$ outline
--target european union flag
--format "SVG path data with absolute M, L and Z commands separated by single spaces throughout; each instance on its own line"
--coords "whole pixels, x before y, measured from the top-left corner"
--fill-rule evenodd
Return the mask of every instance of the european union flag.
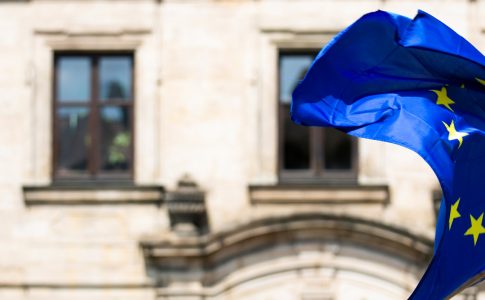
M 294 122 L 310 126 L 331 126 L 355 136 L 394 143 L 415 151 L 431 166 L 440 182 L 443 192 L 442 226 L 437 229 L 436 250 L 434 258 L 410 299 L 442 299 L 454 294 L 462 288 L 483 279 L 485 274 L 485 189 L 485 57 L 468 42 L 444 24 L 421 10 L 413 20 L 402 16 L 381 11 L 377 11 L 364 16 L 338 35 L 319 53 L 303 80 L 294 91 L 291 113 Z

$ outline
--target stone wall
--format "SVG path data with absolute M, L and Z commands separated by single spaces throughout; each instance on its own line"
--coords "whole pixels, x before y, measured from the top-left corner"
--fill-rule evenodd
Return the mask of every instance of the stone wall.
M 349 243 L 337 236 L 323 242 L 305 250 L 305 242 L 295 246 L 291 253 L 274 254 L 293 243 L 289 239 L 273 252 L 261 252 L 261 258 L 273 253 L 275 259 L 249 269 L 227 274 L 226 282 L 278 266 L 288 266 L 269 276 L 255 277 L 231 288 L 183 280 L 168 287 L 158 280 L 165 270 L 156 264 L 150 265 L 141 243 L 185 242 L 172 230 L 166 203 L 166 192 L 177 191 L 179 180 L 188 174 L 203 193 L 210 234 L 216 235 L 230 228 L 240 228 L 262 220 L 297 217 L 311 213 L 357 219 L 363 222 L 376 222 L 387 228 L 397 228 L 410 235 L 430 241 L 434 232 L 433 191 L 439 188 L 432 172 L 417 155 L 396 146 L 364 140 L 359 141 L 359 185 L 338 190 L 324 188 L 278 187 L 277 163 L 277 49 L 319 48 L 335 34 L 366 12 L 382 9 L 413 16 L 418 8 L 428 11 L 471 40 L 481 51 L 485 50 L 485 0 L 412 1 L 248 0 L 115 0 L 111 1 L 53 0 L 0 2 L 0 100 L 0 264 L 0 299 L 16 299 L 200 299 L 204 296 L 216 299 L 401 299 L 412 290 L 423 268 L 415 262 L 406 269 L 399 266 L 401 254 L 394 253 L 388 257 L 368 245 Z M 59 188 L 52 179 L 52 146 L 53 52 L 63 50 L 131 50 L 135 58 L 135 174 L 133 185 L 127 188 L 114 185 L 103 187 L 98 186 Z M 398 280 L 393 283 L 379 278 L 391 274 Z M 349 271 L 341 265 L 359 266 L 359 272 Z M 342 257 L 333 257 L 335 248 L 342 247 Z M 177 277 L 177 270 L 163 275 Z M 372 274 L 365 274 L 366 267 Z

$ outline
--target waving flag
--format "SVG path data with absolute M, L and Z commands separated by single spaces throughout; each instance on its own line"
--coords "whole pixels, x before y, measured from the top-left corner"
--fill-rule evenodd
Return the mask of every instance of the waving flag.
M 415 151 L 429 164 L 437 176 L 443 191 L 442 226 L 437 228 L 436 251 L 431 263 L 410 299 L 443 299 L 452 295 L 465 286 L 483 279 L 485 272 L 485 94 L 485 57 L 468 42 L 444 24 L 421 10 L 413 20 L 381 10 L 364 16 L 333 39 L 318 55 L 303 80 L 294 91 L 291 112 L 292 120 L 299 124 L 311 126 L 331 126 L 355 136 L 394 143 Z

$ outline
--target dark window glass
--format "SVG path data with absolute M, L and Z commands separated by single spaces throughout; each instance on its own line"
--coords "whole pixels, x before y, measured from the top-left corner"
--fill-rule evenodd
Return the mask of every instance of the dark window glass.
M 294 124 L 290 118 L 291 95 L 298 82 L 303 79 L 317 52 L 311 51 L 289 52 L 281 51 L 279 58 L 279 119 L 280 140 L 279 145 L 280 161 L 280 177 L 286 180 L 322 179 L 342 179 L 349 178 L 354 180 L 356 176 L 356 142 L 354 138 L 333 128 L 305 127 Z
M 131 176 L 133 154 L 132 149 L 133 81 L 133 54 L 99 53 L 83 53 L 79 54 L 57 53 L 55 59 L 56 80 L 55 85 L 55 117 L 54 174 L 57 179 L 81 177 L 87 179 L 112 178 L 127 178 Z
M 58 164 L 59 172 L 62 173 L 70 170 L 85 173 L 87 170 L 87 150 L 89 142 L 88 131 L 88 118 L 89 110 L 86 108 L 68 107 L 70 108 L 61 108 L 57 110 L 58 126 L 59 147 Z
M 324 163 L 323 168 L 330 170 L 348 170 L 352 168 L 352 141 L 350 136 L 344 133 L 332 128 L 325 128 L 323 143 L 324 143 Z
M 282 108 L 283 114 L 282 122 L 284 122 L 284 138 L 283 151 L 284 155 L 283 160 L 283 168 L 286 169 L 296 170 L 301 169 L 310 169 L 310 131 L 308 127 L 299 126 L 293 123 L 289 117 L 289 106 L 285 104 Z

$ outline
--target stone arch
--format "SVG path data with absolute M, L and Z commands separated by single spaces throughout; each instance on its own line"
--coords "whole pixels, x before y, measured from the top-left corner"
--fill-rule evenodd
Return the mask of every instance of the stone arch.
M 314 278 L 319 278 L 322 285 L 334 286 L 346 280 L 366 282 L 368 287 L 377 289 L 387 286 L 388 293 L 399 295 L 396 299 L 409 292 L 414 286 L 417 277 L 422 271 L 432 256 L 432 241 L 422 236 L 418 236 L 404 229 L 381 223 L 349 216 L 318 213 L 308 213 L 277 217 L 269 217 L 251 221 L 221 232 L 209 234 L 201 237 L 188 237 L 169 240 L 147 240 L 142 243 L 149 273 L 156 281 L 161 297 L 178 295 L 211 297 L 234 295 L 240 293 L 249 293 L 247 287 L 266 281 L 278 282 L 279 277 L 293 278 L 286 282 L 298 281 L 305 282 L 302 278 L 311 273 Z M 340 292 L 338 290 L 326 289 L 328 293 L 334 293 L 327 299 L 334 299 Z M 191 288 L 187 289 L 187 283 L 191 283 Z M 233 296 L 243 300 L 243 296 Z M 380 292 L 386 293 L 386 288 Z

